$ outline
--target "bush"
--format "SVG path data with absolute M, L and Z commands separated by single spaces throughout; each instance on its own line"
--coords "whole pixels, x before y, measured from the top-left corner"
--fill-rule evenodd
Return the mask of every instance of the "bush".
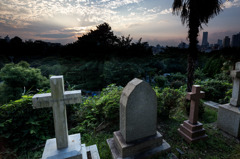
M 160 76 L 155 76 L 154 80 L 157 86 L 163 88 L 167 83 L 167 78 L 164 76 L 158 75 Z
M 213 77 L 217 74 L 221 72 L 221 68 L 223 67 L 224 59 L 220 58 L 218 55 L 211 57 L 207 62 L 204 67 L 203 70 L 204 74 L 205 72 L 208 77 Z
M 206 94 L 204 99 L 207 100 L 209 100 L 221 103 L 222 105 L 225 101 L 226 93 L 232 88 L 232 84 L 228 83 L 227 81 L 223 81 L 214 79 L 209 79 L 205 81 L 196 81 L 196 84 L 200 84 L 202 87 L 202 89 Z
M 141 75 L 141 71 L 139 71 L 139 66 L 136 64 L 129 62 L 110 61 L 109 61 L 108 61 L 104 63 L 103 75 L 104 79 L 105 80 L 107 84 L 114 83 L 118 84 L 116 85 L 124 86 L 131 80 L 136 77 L 140 77 Z
M 46 77 L 41 76 L 41 72 L 39 69 L 31 68 L 27 62 L 22 61 L 17 64 L 12 63 L 8 64 L 7 64 L 1 69 L 0 74 L 2 81 L 3 79 L 3 83 L 1 86 L 1 91 L 3 92 L 4 96 L 0 96 L 0 105 L 4 101 L 15 100 L 21 98 L 22 94 L 23 94 L 30 90 L 34 92 L 34 93 L 38 91 L 36 90 L 48 87 L 49 83 Z
M 171 87 L 175 89 L 177 89 L 184 85 L 185 83 L 185 82 L 177 80 L 175 82 L 174 80 L 171 84 Z
M 206 75 L 201 68 L 197 68 L 194 73 L 194 78 L 200 80 L 205 80 L 206 79 Z
M 118 126 L 119 120 L 119 104 L 121 93 L 123 88 L 122 87 L 118 87 L 114 84 L 112 84 L 108 86 L 109 87 L 103 89 L 100 95 L 86 98 L 82 104 L 77 109 L 75 113 L 75 118 L 77 123 L 79 123 L 76 127 L 71 130 L 70 133 L 83 132 L 95 130 L 95 131 L 99 131 L 111 125 L 115 125 Z
M 162 119 L 168 119 L 170 114 L 171 109 L 176 108 L 178 106 L 179 102 L 179 98 L 181 97 L 182 93 L 181 91 L 177 89 L 173 89 L 168 87 L 164 88 L 161 92 L 160 89 L 156 87 L 154 90 L 155 90 L 157 96 L 158 104 L 158 117 L 160 117 Z
M 8 146 L 12 148 L 17 150 L 17 152 L 21 153 L 34 149 L 40 145 L 45 143 L 46 139 L 54 136 L 54 131 L 52 109 L 46 110 L 48 109 L 32 109 L 32 96 L 24 96 L 20 99 L 1 106 L 0 107 L 0 138 L 4 138 L 7 140 Z

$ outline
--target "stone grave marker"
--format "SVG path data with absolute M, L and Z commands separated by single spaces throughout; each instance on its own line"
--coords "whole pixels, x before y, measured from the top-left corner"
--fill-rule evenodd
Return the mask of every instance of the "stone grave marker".
M 217 126 L 222 130 L 235 137 L 239 138 L 240 136 L 240 62 L 237 62 L 235 66 L 235 68 L 236 70 L 231 71 L 231 76 L 233 79 L 233 83 L 232 98 L 230 99 L 230 103 L 224 105 L 220 105 L 219 107 L 218 114 Z
M 109 146 L 111 150 L 112 156 L 114 159 L 135 158 L 144 158 L 152 156 L 170 150 L 170 145 L 164 140 L 162 136 L 157 130 L 157 99 L 156 94 L 149 84 L 141 80 L 135 78 L 127 84 L 122 93 L 120 101 L 120 130 L 113 133 L 113 138 L 107 140 Z
M 230 99 L 230 103 L 231 105 L 236 107 L 240 106 L 240 91 L 239 93 L 240 89 L 240 62 L 237 62 L 235 68 L 236 70 L 231 71 L 231 76 L 233 79 L 233 83 L 232 98 Z
M 50 81 L 51 93 L 39 94 L 34 95 L 32 99 L 34 109 L 39 108 L 52 107 L 53 111 L 55 134 L 56 138 L 47 140 L 42 157 L 42 159 L 65 159 L 69 158 L 74 159 L 87 159 L 86 151 L 86 147 L 81 142 L 81 138 L 80 134 L 68 135 L 67 117 L 66 112 L 66 104 L 75 104 L 81 102 L 81 90 L 73 91 L 64 91 L 64 85 L 63 76 L 51 76 Z M 94 145 L 96 150 L 98 148 Z
M 186 98 L 191 101 L 190 109 L 189 120 L 184 121 L 184 123 L 180 125 L 180 127 L 178 130 L 178 131 L 183 138 L 189 143 L 193 143 L 207 138 L 207 135 L 205 134 L 205 130 L 206 129 L 202 128 L 202 125 L 198 120 L 199 107 L 200 99 L 204 97 L 205 93 L 203 91 L 199 91 L 201 90 L 201 87 L 197 85 L 193 85 L 192 88 L 192 92 L 190 92 L 188 93 Z

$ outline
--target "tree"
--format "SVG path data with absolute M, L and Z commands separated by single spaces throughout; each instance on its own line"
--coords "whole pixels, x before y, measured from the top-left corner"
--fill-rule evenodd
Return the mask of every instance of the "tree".
M 220 0 L 174 0 L 172 7 L 173 9 L 173 14 L 180 15 L 183 26 L 186 23 L 189 29 L 188 32 L 189 47 L 188 52 L 188 65 L 187 70 L 188 74 L 187 81 L 187 91 L 190 92 L 193 84 L 194 76 L 194 72 L 197 59 L 197 55 L 198 51 L 197 49 L 199 29 L 202 29 L 202 24 L 206 24 L 208 23 L 210 19 L 219 14 L 222 9 L 221 8 L 222 1 Z
M 8 64 L 5 65 L 0 71 L 0 76 L 2 81 L 3 81 L 0 85 L 0 105 L 9 101 L 9 100 L 13 100 L 17 99 L 21 97 L 22 93 L 26 93 L 26 92 L 31 90 L 33 92 L 31 93 L 36 93 L 36 90 L 48 87 L 48 82 L 47 78 L 42 76 L 40 71 L 39 69 L 31 68 L 27 62 L 22 61 L 17 64 L 12 63 Z

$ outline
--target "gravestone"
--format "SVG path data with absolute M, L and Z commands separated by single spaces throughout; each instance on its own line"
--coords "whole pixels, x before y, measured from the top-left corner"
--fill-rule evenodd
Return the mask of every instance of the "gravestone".
M 64 85 L 63 76 L 51 76 L 50 81 L 51 93 L 37 94 L 33 96 L 32 100 L 34 109 L 39 108 L 52 107 L 53 111 L 55 134 L 56 138 L 51 139 L 47 140 L 42 157 L 42 159 L 65 159 L 69 158 L 74 159 L 87 159 L 86 148 L 81 142 L 81 138 L 80 134 L 68 135 L 68 132 L 66 106 L 68 104 L 75 104 L 81 102 L 81 90 L 73 91 L 64 91 Z M 96 150 L 96 145 L 94 145 Z
M 114 159 L 135 158 L 146 158 L 170 150 L 170 145 L 164 140 L 162 136 L 157 130 L 157 99 L 156 94 L 149 84 L 141 80 L 135 78 L 127 84 L 122 93 L 120 101 L 120 131 L 113 132 L 113 138 L 106 140 L 111 150 L 112 156 Z
M 182 125 L 181 123 L 179 130 L 178 128 L 178 131 L 183 138 L 189 143 L 193 143 L 202 140 L 207 139 L 207 135 L 205 133 L 205 129 L 201 126 L 203 126 L 202 123 L 198 122 L 198 118 L 199 108 L 200 99 L 204 97 L 205 93 L 203 91 L 199 91 L 201 90 L 201 87 L 197 85 L 193 85 L 192 88 L 192 92 L 190 92 L 188 93 L 186 98 L 191 101 L 190 109 L 189 120 L 184 121 Z
M 217 126 L 222 130 L 235 137 L 239 138 L 240 136 L 240 62 L 237 62 L 235 68 L 236 70 L 231 71 L 231 76 L 233 79 L 233 83 L 232 98 L 230 99 L 230 103 L 224 105 L 220 105 L 219 107 L 218 114 Z

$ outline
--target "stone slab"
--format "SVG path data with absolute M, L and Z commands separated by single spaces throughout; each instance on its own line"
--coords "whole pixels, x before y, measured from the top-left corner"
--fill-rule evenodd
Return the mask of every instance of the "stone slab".
M 184 126 L 188 129 L 192 131 L 196 131 L 202 129 L 203 125 L 201 124 L 203 123 L 197 122 L 197 124 L 194 124 L 194 125 L 189 122 L 189 120 L 185 120 L 183 123 Z
M 194 138 L 205 135 L 205 129 L 203 128 L 199 130 L 192 131 L 187 128 L 182 124 L 180 126 L 180 130 L 185 134 L 191 138 Z
M 205 133 L 205 129 L 203 128 L 201 123 L 199 122 L 196 123 L 198 124 L 192 124 L 187 120 L 182 123 L 184 124 L 181 124 L 179 129 L 178 130 L 178 131 L 183 138 L 189 143 L 194 143 L 200 140 L 204 140 L 207 139 L 207 135 Z
M 82 159 L 82 155 L 81 150 L 82 150 L 81 143 L 81 138 L 80 134 L 75 134 L 73 135 L 69 135 L 68 138 L 68 147 L 66 148 L 61 149 L 57 149 L 56 140 L 56 138 L 51 139 L 47 140 L 45 146 L 44 151 L 42 157 L 42 159 Z
M 194 143 L 199 141 L 201 140 L 205 140 L 209 137 L 207 135 L 203 135 L 198 137 L 192 138 L 188 136 L 183 132 L 180 130 L 180 129 L 179 127 L 178 131 L 180 135 L 184 138 L 186 142 L 190 143 Z
M 112 154 L 112 158 L 115 159 L 141 159 L 150 158 L 156 156 L 165 152 L 170 152 L 171 148 L 169 144 L 164 140 L 162 141 L 162 145 L 156 147 L 152 149 L 145 151 L 143 151 L 139 153 L 132 156 L 125 157 L 121 157 L 116 147 L 114 142 L 114 138 L 111 138 L 107 140 L 107 142 L 110 148 Z
M 92 145 L 87 147 L 86 148 L 87 152 L 90 152 L 91 158 L 92 159 L 100 159 L 99 153 L 96 145 Z
M 81 144 L 82 152 L 82 159 L 88 159 L 87 152 L 87 148 L 85 144 Z
M 218 128 L 219 128 L 229 134 L 235 137 L 239 138 L 240 136 L 240 108 L 238 107 L 231 106 L 230 104 L 224 104 L 226 105 L 221 105 L 219 106 L 218 115 L 217 124 Z
M 114 142 L 116 147 L 118 151 L 120 156 L 122 157 L 131 156 L 138 153 L 142 151 L 145 151 L 161 145 L 162 143 L 162 135 L 158 132 L 156 132 L 156 135 L 130 143 L 126 143 L 123 137 L 120 132 L 121 131 L 118 131 L 114 132 Z
M 135 78 L 127 84 L 127 85 L 123 90 L 120 100 L 120 130 L 123 137 L 126 142 L 128 143 L 150 136 L 156 135 L 157 119 L 157 99 L 155 91 L 152 88 L 148 83 L 142 80 Z
M 203 103 L 205 107 L 206 106 L 207 106 L 215 110 L 218 110 L 219 109 L 219 105 L 221 104 L 217 103 L 216 103 L 212 101 L 207 101 Z

